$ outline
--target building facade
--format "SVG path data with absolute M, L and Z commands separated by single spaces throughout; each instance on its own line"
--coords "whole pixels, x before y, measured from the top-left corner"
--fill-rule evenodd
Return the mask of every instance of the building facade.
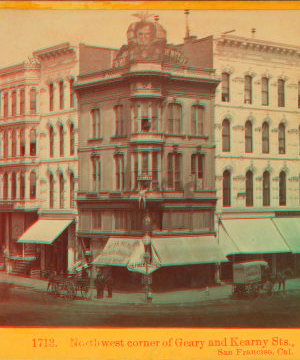
M 299 239 L 292 239 L 287 233 L 287 228 L 290 227 L 290 233 L 297 233 L 300 212 L 300 126 L 300 81 L 300 47 L 264 41 L 253 38 L 243 38 L 228 33 L 214 39 L 214 66 L 222 80 L 216 94 L 215 123 L 216 155 L 216 184 L 218 201 L 217 210 L 218 219 L 217 224 L 221 239 L 228 235 L 240 249 L 228 250 L 237 259 L 265 258 L 271 263 L 274 272 L 279 268 L 293 265 L 295 271 L 300 271 L 295 261 L 299 252 Z M 285 240 L 274 240 L 278 234 Z M 255 233 L 253 229 L 259 227 L 260 233 Z
M 188 61 L 189 48 L 180 48 L 167 44 L 165 30 L 157 21 L 153 22 L 144 18 L 129 26 L 127 34 L 128 44 L 124 45 L 116 55 L 113 67 L 104 70 L 80 73 L 76 87 L 80 109 L 79 172 L 78 204 L 79 220 L 78 235 L 91 251 L 95 265 L 112 265 L 117 281 L 131 283 L 136 280 L 136 273 L 128 271 L 128 262 L 119 261 L 120 256 L 131 252 L 130 247 L 135 240 L 142 241 L 146 233 L 151 239 L 152 255 L 159 258 L 161 268 L 153 273 L 153 281 L 160 287 L 164 282 L 190 285 L 209 275 L 201 273 L 197 267 L 204 263 L 215 263 L 219 253 L 214 234 L 214 221 L 216 202 L 215 182 L 214 107 L 215 89 L 219 82 L 210 62 L 206 61 L 206 68 L 198 67 Z M 207 258 L 201 256 L 207 250 Z M 113 249 L 110 255 L 108 249 Z

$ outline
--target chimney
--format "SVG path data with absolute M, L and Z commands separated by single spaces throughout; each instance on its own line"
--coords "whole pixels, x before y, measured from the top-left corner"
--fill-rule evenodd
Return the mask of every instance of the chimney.
M 255 38 L 256 30 L 256 28 L 252 28 L 251 30 L 251 34 L 253 39 Z

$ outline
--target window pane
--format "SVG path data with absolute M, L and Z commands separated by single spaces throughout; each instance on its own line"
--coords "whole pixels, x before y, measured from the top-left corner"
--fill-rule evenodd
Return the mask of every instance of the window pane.
M 36 89 L 31 89 L 30 92 L 30 113 L 32 114 L 36 114 Z
M 281 123 L 279 126 L 278 133 L 279 149 L 279 154 L 285 154 L 285 125 Z
M 230 206 L 231 204 L 231 187 L 230 172 L 226 170 L 223 175 L 223 206 Z
M 223 122 L 222 131 L 222 150 L 228 152 L 226 151 L 230 151 L 230 133 L 229 122 L 226 118 Z
M 265 171 L 263 175 L 263 206 L 269 206 L 270 204 L 270 177 L 269 172 Z
M 246 174 L 246 206 L 253 206 L 253 173 L 250 171 L 249 170 Z
M 245 76 L 245 104 L 252 104 L 252 77 L 250 76 Z
M 247 121 L 245 127 L 245 152 L 248 153 L 252 153 L 252 123 L 249 121 Z
M 268 90 L 269 85 L 268 82 L 269 82 L 268 78 L 263 77 L 262 80 L 262 105 L 269 105 L 269 88 Z
M 222 101 L 224 102 L 228 102 L 230 101 L 229 90 L 229 74 L 225 73 L 223 73 L 222 76 Z
M 262 128 L 262 152 L 265 153 L 269 153 L 269 127 L 268 123 L 264 122 Z
M 285 88 L 285 84 L 284 80 L 279 79 L 278 82 L 278 106 L 280 107 L 284 107 L 285 105 L 285 91 L 284 86 Z
M 279 205 L 281 206 L 285 206 L 286 204 L 286 174 L 283 172 L 281 172 L 279 176 Z

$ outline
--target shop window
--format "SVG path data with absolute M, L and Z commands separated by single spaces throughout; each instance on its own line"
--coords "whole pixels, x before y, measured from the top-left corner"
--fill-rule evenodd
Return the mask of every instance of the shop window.
M 94 210 L 92 213 L 92 226 L 93 230 L 101 230 L 102 226 L 102 212 L 97 210 Z
M 225 152 L 229 152 L 230 150 L 230 124 L 228 119 L 224 119 L 223 123 L 222 124 L 222 151 Z
M 245 125 L 245 152 L 248 153 L 252 153 L 253 150 L 252 145 L 253 147 L 253 142 L 252 135 L 253 137 L 252 129 L 252 125 L 251 121 L 248 120 Z
M 262 126 L 262 153 L 269 153 L 269 126 L 267 122 L 264 122 Z
M 222 73 L 222 102 L 229 102 L 230 100 L 230 75 L 227 73 Z
M 268 171 L 265 171 L 263 174 L 263 206 L 269 206 L 270 204 L 270 175 Z
M 197 105 L 193 105 L 191 111 L 191 116 L 192 114 L 191 121 L 191 131 L 192 135 L 203 135 L 204 133 L 204 119 L 205 109 L 203 106 Z
M 179 153 L 170 153 L 168 154 L 167 163 L 168 175 L 167 182 L 168 188 L 176 191 L 178 190 L 182 190 L 182 178 L 181 180 L 182 174 L 181 176 L 182 172 L 181 170 L 182 166 L 182 155 Z
M 252 171 L 249 170 L 246 174 L 246 206 L 253 206 L 253 175 Z
M 167 132 L 170 134 L 181 134 L 181 130 L 182 112 L 182 107 L 180 104 L 176 103 L 169 103 L 167 109 Z
M 228 207 L 231 206 L 231 175 L 229 171 L 227 169 L 223 174 L 223 205 L 224 207 Z
M 36 174 L 33 170 L 30 174 L 30 197 L 31 199 L 35 199 L 36 197 Z
M 127 230 L 128 228 L 128 218 L 130 213 L 129 212 L 124 210 L 119 210 L 121 211 L 115 211 L 114 216 L 115 214 L 115 229 L 118 230 Z
M 279 154 L 285 154 L 286 150 L 285 149 L 285 126 L 282 122 L 279 126 L 278 131 L 278 138 L 279 150 Z

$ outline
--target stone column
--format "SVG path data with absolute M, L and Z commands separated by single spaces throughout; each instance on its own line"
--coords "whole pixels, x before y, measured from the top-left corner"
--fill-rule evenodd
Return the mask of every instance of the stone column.
M 16 91 L 16 112 L 17 116 L 20 115 L 20 88 L 18 87 Z
M 30 87 L 28 86 L 23 87 L 25 88 L 25 114 L 30 114 Z
M 20 128 L 17 128 L 16 131 L 16 157 L 19 157 L 20 155 Z
M 8 157 L 11 157 L 12 155 L 12 130 L 10 127 L 8 130 Z

